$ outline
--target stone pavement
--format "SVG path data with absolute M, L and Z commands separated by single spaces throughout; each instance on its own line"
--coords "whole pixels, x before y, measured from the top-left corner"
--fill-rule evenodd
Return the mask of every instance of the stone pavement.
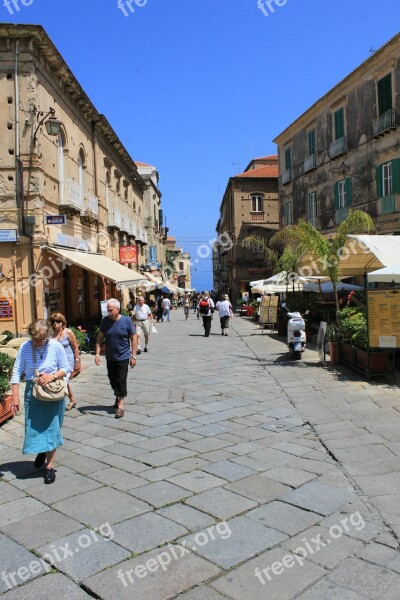
M 80 408 L 66 415 L 63 429 L 65 446 L 57 452 L 57 480 L 52 486 L 43 485 L 43 471 L 34 470 L 32 458 L 20 455 L 24 420 L 22 414 L 0 429 L 0 448 L 2 455 L 0 494 L 0 590 L 5 600 L 84 598 L 152 600 L 230 600 L 276 599 L 327 600 L 396 599 L 400 598 L 400 556 L 396 537 L 400 537 L 400 400 L 398 388 L 389 382 L 368 383 L 344 368 L 335 370 L 321 367 L 315 352 L 307 349 L 302 361 L 288 362 L 285 343 L 274 335 L 264 334 L 248 319 L 234 318 L 228 338 L 220 336 L 217 318 L 207 340 L 194 314 L 185 323 L 182 311 L 172 313 L 172 322 L 157 325 L 159 333 L 151 338 L 150 353 L 139 356 L 137 366 L 129 375 L 129 395 L 124 419 L 115 420 L 104 362 L 96 369 L 93 356 L 83 356 L 84 373 L 73 383 Z

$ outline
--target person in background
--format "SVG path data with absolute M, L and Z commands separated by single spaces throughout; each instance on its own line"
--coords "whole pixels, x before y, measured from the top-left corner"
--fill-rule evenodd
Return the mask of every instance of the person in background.
M 39 400 L 33 396 L 33 382 L 36 369 L 40 374 L 37 381 L 41 385 L 46 385 L 53 381 L 69 376 L 71 367 L 64 349 L 62 345 L 52 338 L 51 324 L 46 320 L 36 320 L 29 325 L 28 330 L 31 339 L 22 344 L 15 361 L 11 379 L 12 393 L 12 408 L 14 416 L 19 411 L 19 385 L 23 373 L 26 381 L 24 398 L 25 406 L 25 435 L 23 447 L 23 454 L 37 454 L 34 464 L 36 468 L 42 467 L 47 461 L 44 479 L 44 484 L 52 484 L 56 478 L 56 472 L 54 464 L 56 449 L 64 444 L 61 430 L 65 412 L 65 397 L 55 401 L 47 401 Z
M 211 322 L 213 318 L 214 308 L 214 303 L 210 297 L 208 291 L 204 291 L 202 298 L 199 302 L 197 310 L 198 310 L 198 314 L 202 317 L 203 321 L 203 325 L 205 333 L 204 336 L 209 338 L 211 327 Z
M 81 368 L 81 364 L 79 352 L 79 347 L 75 335 L 71 330 L 67 328 L 67 322 L 64 316 L 60 313 L 53 313 L 50 318 L 51 325 L 53 330 L 53 339 L 61 343 L 66 353 L 70 366 L 71 376 L 70 374 L 70 379 L 72 379 L 80 373 Z M 69 402 L 66 408 L 67 412 L 76 407 L 77 404 L 73 393 L 70 381 L 68 381 L 68 390 Z
M 163 311 L 163 315 L 162 322 L 164 319 L 164 317 L 166 317 L 168 322 L 170 322 L 170 318 L 171 302 L 169 298 L 165 296 L 164 296 L 162 301 Z
M 157 306 L 156 318 L 158 323 L 159 322 L 162 321 L 163 315 L 163 303 L 162 305 L 163 300 L 163 296 L 161 295 L 159 295 L 156 302 Z
M 124 416 L 124 399 L 127 395 L 127 378 L 129 362 L 132 369 L 136 364 L 137 336 L 131 318 L 120 314 L 120 302 L 115 299 L 110 299 L 107 304 L 107 308 L 108 316 L 104 317 L 100 325 L 100 331 L 97 339 L 95 361 L 96 366 L 100 366 L 100 350 L 104 339 L 106 344 L 106 356 L 108 376 L 110 383 L 115 395 L 115 401 L 114 408 L 116 409 L 115 418 L 119 419 Z
M 219 313 L 221 328 L 221 335 L 228 336 L 227 330 L 229 327 L 229 323 L 230 317 L 233 317 L 233 310 L 232 305 L 227 294 L 225 294 L 222 299 L 222 300 L 217 302 L 216 307 Z
M 187 320 L 188 320 L 190 309 L 190 299 L 189 294 L 185 294 L 183 301 L 183 307 L 186 321 Z
M 152 312 L 149 306 L 145 304 L 145 300 L 143 296 L 139 296 L 138 301 L 133 310 L 133 320 L 136 326 L 137 338 L 138 342 L 137 349 L 137 355 L 141 355 L 141 345 L 140 340 L 142 332 L 144 335 L 145 343 L 144 352 L 148 353 L 148 347 L 149 337 L 153 323 L 153 317 Z

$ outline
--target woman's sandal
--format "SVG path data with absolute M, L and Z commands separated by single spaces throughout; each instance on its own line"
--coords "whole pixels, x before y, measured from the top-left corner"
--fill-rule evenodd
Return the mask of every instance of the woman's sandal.
M 70 411 L 72 409 L 76 407 L 77 403 L 76 401 L 72 402 L 71 401 L 68 405 L 67 404 L 66 411 Z

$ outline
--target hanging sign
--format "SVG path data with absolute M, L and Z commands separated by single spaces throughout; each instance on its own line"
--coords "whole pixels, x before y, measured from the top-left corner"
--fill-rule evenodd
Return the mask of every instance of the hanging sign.
M 121 246 L 119 249 L 120 260 L 120 264 L 138 263 L 137 262 L 137 248 L 134 244 L 134 246 Z
M 48 225 L 65 225 L 66 223 L 66 216 L 64 215 L 48 215 L 44 217 L 45 219 L 45 223 Z

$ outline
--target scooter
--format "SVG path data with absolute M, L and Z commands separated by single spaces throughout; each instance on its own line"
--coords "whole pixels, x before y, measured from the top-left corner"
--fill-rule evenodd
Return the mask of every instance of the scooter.
M 289 349 L 290 356 L 297 360 L 301 358 L 301 354 L 304 352 L 306 344 L 305 322 L 304 317 L 310 311 L 306 311 L 305 315 L 303 316 L 298 312 L 289 312 L 285 303 L 281 306 L 286 309 L 288 318 L 287 333 L 287 342 Z

